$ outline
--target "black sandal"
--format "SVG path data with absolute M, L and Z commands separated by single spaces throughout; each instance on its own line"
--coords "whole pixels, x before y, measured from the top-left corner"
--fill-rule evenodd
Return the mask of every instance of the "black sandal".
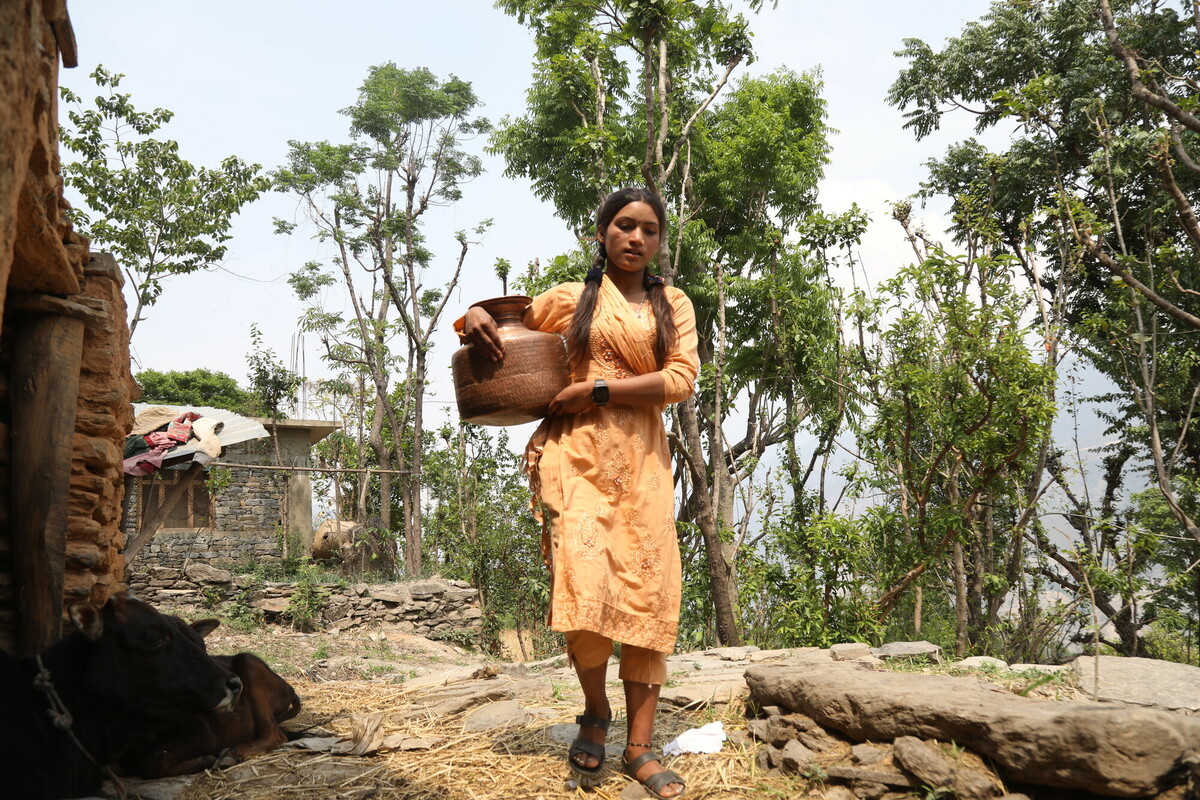
M 583 781 L 596 778 L 601 772 L 605 763 L 606 751 L 605 744 L 591 741 L 585 738 L 580 734 L 571 744 L 568 754 L 568 763 L 573 772 Z M 612 719 L 611 711 L 608 718 L 601 718 L 588 715 L 578 715 L 574 721 L 581 727 L 592 727 L 608 732 Z M 586 767 L 575 761 L 577 755 L 586 755 L 597 759 L 599 763 L 594 767 Z
M 637 777 L 637 771 L 648 762 L 655 761 L 661 763 L 661 757 L 651 749 L 631 761 L 623 761 L 625 774 L 641 784 L 651 795 L 659 800 L 674 800 L 684 796 L 686 789 L 686 782 L 678 774 L 671 770 L 665 769 L 642 780 Z M 662 795 L 659 791 L 669 784 L 678 784 L 682 787 L 677 794 L 669 796 Z M 649 745 L 634 745 L 647 747 Z

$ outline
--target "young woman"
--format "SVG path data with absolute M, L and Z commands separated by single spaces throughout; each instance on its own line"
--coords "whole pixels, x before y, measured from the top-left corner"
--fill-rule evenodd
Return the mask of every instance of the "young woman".
M 611 711 L 605 688 L 607 662 L 615 641 L 622 643 L 619 674 L 624 684 L 628 721 L 624 769 L 658 798 L 678 798 L 684 791 L 684 779 L 663 767 L 650 744 L 659 693 L 667 675 L 666 658 L 674 650 L 680 604 L 681 570 L 676 534 L 671 462 L 662 416 L 664 406 L 690 397 L 698 368 L 694 310 L 686 295 L 650 272 L 667 222 L 662 199 L 645 189 L 631 188 L 612 193 L 602 204 L 597 219 L 598 255 L 584 282 L 560 285 L 534 298 L 523 319 L 528 328 L 565 334 L 573 371 L 572 382 L 551 402 L 549 414 L 526 447 L 526 463 L 543 525 L 543 552 L 552 574 L 550 626 L 563 633 L 585 697 L 585 713 L 577 718 L 581 733 L 570 748 L 567 762 L 582 782 L 595 783 L 602 769 Z M 494 322 L 485 310 L 473 307 L 462 321 L 465 338 L 496 360 L 504 357 Z

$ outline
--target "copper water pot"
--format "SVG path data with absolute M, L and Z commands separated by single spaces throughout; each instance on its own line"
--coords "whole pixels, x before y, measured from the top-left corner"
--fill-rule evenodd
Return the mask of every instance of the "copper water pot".
M 565 342 L 563 336 L 528 329 L 523 323 L 523 315 L 531 300 L 528 296 L 512 295 L 485 300 L 471 305 L 484 308 L 495 319 L 505 355 L 501 361 L 493 362 L 471 345 L 464 345 L 453 354 L 451 363 L 457 403 L 461 419 L 474 424 L 498 426 L 515 425 L 543 418 L 551 401 L 570 382 Z

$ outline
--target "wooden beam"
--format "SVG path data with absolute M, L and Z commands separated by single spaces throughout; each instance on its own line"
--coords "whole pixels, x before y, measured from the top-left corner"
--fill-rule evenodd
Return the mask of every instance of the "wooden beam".
M 11 493 L 13 555 L 19 613 L 18 655 L 34 655 L 61 638 L 61 628 L 71 468 L 74 446 L 75 421 L 85 324 L 82 320 L 66 316 L 39 314 L 22 319 L 14 346 L 10 388 L 11 414 Z

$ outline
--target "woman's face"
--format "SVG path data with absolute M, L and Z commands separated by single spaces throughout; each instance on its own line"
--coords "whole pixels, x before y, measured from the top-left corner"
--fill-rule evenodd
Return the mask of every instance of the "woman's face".
M 598 231 L 597 239 L 604 244 L 609 263 L 623 271 L 634 272 L 643 270 L 658 251 L 661 233 L 658 218 L 653 207 L 645 202 L 633 201 L 621 208 L 610 223 Z

